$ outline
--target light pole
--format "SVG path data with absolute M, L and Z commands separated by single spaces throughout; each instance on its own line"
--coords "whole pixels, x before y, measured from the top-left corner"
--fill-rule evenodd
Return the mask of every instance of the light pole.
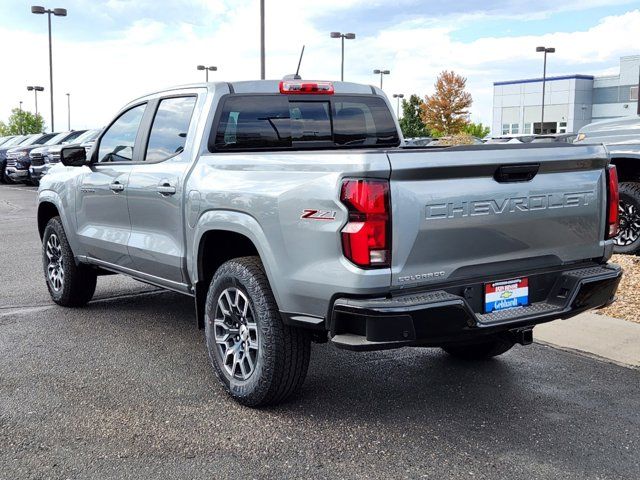
M 68 131 L 71 131 L 70 122 L 70 93 L 66 93 L 67 98 L 68 114 Z
M 204 70 L 206 75 L 206 81 L 208 84 L 209 80 L 209 71 L 217 71 L 217 67 L 215 66 L 210 66 L 198 65 L 196 69 L 201 71 Z
M 396 98 L 397 100 L 397 116 L 398 120 L 400 118 L 399 111 L 400 104 L 400 100 L 404 98 L 404 94 L 393 94 L 393 98 Z
M 542 85 L 542 106 L 541 121 L 540 134 L 544 134 L 544 115 L 545 101 L 546 79 L 547 53 L 555 53 L 555 48 L 549 46 L 549 48 L 542 46 L 536 48 L 536 52 L 543 52 L 544 54 L 543 80 Z
M 341 81 L 344 81 L 344 39 L 356 39 L 356 35 L 353 33 L 347 33 L 343 34 L 340 32 L 331 32 L 330 35 L 331 38 L 341 38 Z
M 44 87 L 40 86 L 27 86 L 27 90 L 30 91 L 34 91 L 35 103 L 35 114 L 37 117 L 38 113 L 38 110 L 37 93 L 38 92 L 44 91 Z
M 54 122 L 54 104 L 53 97 L 54 93 L 53 88 L 53 80 L 52 57 L 52 47 L 51 24 L 51 14 L 58 16 L 67 16 L 67 10 L 63 8 L 46 9 L 41 6 L 32 6 L 30 11 L 34 14 L 48 14 L 48 27 L 49 49 L 50 84 L 51 121 L 51 132 L 55 131 Z
M 383 75 L 387 75 L 390 74 L 390 70 L 384 70 L 377 69 L 373 70 L 374 75 L 375 74 L 379 74 L 380 76 L 380 89 L 384 88 L 383 87 Z
M 261 64 L 261 79 L 264 80 L 265 78 L 265 17 L 265 0 L 260 0 L 260 34 L 261 44 L 260 48 Z

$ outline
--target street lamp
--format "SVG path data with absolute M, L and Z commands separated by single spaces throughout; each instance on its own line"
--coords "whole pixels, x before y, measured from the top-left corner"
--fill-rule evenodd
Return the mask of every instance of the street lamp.
M 548 47 L 541 46 L 536 48 L 536 52 L 543 52 L 544 54 L 543 80 L 542 85 L 542 105 L 541 122 L 540 133 L 543 134 L 544 124 L 544 116 L 545 100 L 546 80 L 546 76 L 547 54 L 550 53 L 554 53 L 556 48 Z
M 404 98 L 404 94 L 393 94 L 393 98 L 396 98 L 397 100 L 397 116 L 398 120 L 400 118 L 399 111 L 400 103 L 400 99 L 402 99 Z
M 265 61 L 265 0 L 260 0 L 260 46 L 261 68 L 261 79 L 264 80 L 266 72 Z
M 49 50 L 50 83 L 50 92 L 51 114 L 51 132 L 55 131 L 54 122 L 54 104 L 53 97 L 54 93 L 53 88 L 52 51 L 51 22 L 51 14 L 62 17 L 67 16 L 67 10 L 63 8 L 46 9 L 41 6 L 32 6 L 30 11 L 34 14 L 48 14 L 48 28 Z
M 380 89 L 382 89 L 383 85 L 383 75 L 387 75 L 390 74 L 390 70 L 384 70 L 377 69 L 373 70 L 374 75 L 375 74 L 379 74 L 380 76 Z
M 67 98 L 68 114 L 68 131 L 71 131 L 70 122 L 70 93 L 66 93 Z
M 215 66 L 210 66 L 198 65 L 196 69 L 201 71 L 204 70 L 206 75 L 206 81 L 208 84 L 209 78 L 209 71 L 217 71 L 217 67 Z
M 344 81 L 344 39 L 356 39 L 356 35 L 353 33 L 347 33 L 343 34 L 340 32 L 331 32 L 330 35 L 331 38 L 341 38 L 341 81 Z
M 23 120 L 22 115 L 22 105 L 23 101 L 19 101 L 19 107 L 20 116 L 19 118 L 20 123 L 19 132 L 21 135 L 23 131 L 22 124 Z
M 35 111 L 36 117 L 38 114 L 38 107 L 37 96 L 37 92 L 41 92 L 44 91 L 44 87 L 40 86 L 27 86 L 27 90 L 30 91 L 34 91 L 35 103 Z

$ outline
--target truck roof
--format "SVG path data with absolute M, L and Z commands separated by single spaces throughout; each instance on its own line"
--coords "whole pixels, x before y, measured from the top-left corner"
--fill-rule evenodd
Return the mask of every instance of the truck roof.
M 177 90 L 192 89 L 206 89 L 210 91 L 214 91 L 218 88 L 223 87 L 232 89 L 234 93 L 279 93 L 279 85 L 282 80 L 250 80 L 246 81 L 238 81 L 224 82 L 220 81 L 212 82 L 204 82 L 174 86 L 148 93 L 133 100 L 128 103 L 132 103 L 147 97 Z M 372 85 L 359 84 L 351 82 L 331 81 L 336 94 L 358 94 L 385 95 L 383 91 Z M 301 80 L 304 81 L 314 82 L 322 80 Z

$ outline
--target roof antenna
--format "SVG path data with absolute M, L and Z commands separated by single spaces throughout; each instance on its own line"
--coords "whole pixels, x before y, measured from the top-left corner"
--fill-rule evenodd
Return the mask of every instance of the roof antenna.
M 287 80 L 301 80 L 302 78 L 299 74 L 299 72 L 305 48 L 305 45 L 303 45 L 299 59 L 298 66 L 295 74 L 290 74 L 285 76 L 284 79 Z

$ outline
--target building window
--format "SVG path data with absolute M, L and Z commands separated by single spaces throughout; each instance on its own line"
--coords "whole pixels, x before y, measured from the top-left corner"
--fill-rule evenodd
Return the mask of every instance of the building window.
M 558 123 L 557 132 L 560 133 L 566 133 L 567 131 L 567 122 L 560 122 Z
M 532 132 L 532 124 L 530 123 L 525 123 L 523 133 L 526 134 L 531 134 Z
M 518 134 L 519 132 L 519 124 L 517 124 L 513 123 L 515 124 L 511 124 L 511 134 Z
M 639 86 L 634 86 L 630 88 L 630 101 L 638 101 Z
M 510 125 L 508 124 L 503 124 L 502 127 L 502 134 L 505 135 L 509 134 L 510 132 Z

